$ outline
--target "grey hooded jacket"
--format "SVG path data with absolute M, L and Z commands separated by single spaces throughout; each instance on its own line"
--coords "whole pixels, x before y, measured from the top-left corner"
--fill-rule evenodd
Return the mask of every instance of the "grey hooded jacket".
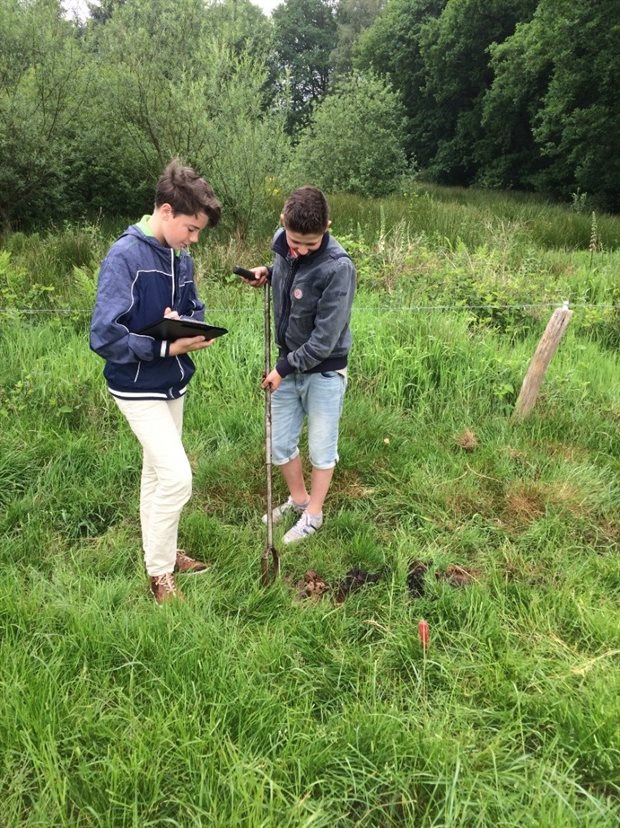
M 282 377 L 294 372 L 314 373 L 339 370 L 346 367 L 352 340 L 350 329 L 351 310 L 356 286 L 356 270 L 348 254 L 332 236 L 326 233 L 318 250 L 303 256 L 294 257 L 290 254 L 284 229 L 277 231 L 272 244 L 275 258 L 271 271 L 276 340 L 280 354 L 275 368 Z

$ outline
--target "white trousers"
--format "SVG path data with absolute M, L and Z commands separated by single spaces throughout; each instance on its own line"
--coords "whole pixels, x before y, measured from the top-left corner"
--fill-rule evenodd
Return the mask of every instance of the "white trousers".
M 179 521 L 183 507 L 190 497 L 192 490 L 192 472 L 182 441 L 182 430 L 184 398 L 172 400 L 125 400 L 114 397 L 116 402 L 143 448 L 143 462 L 140 495 L 140 516 L 145 566 L 149 577 L 172 572 L 175 564 Z

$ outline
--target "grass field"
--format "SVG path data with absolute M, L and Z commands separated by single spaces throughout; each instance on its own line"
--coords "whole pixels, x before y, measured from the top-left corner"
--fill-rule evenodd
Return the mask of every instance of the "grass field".
M 148 599 L 139 545 L 138 508 L 139 450 L 103 385 L 101 360 L 87 350 L 87 331 L 98 260 L 111 239 L 98 227 L 64 228 L 52 234 L 5 237 L 0 256 L 0 556 L 0 825 L 12 826 L 308 826 L 616 826 L 620 819 L 620 464 L 619 255 L 612 240 L 620 219 L 600 219 L 601 242 L 543 244 L 526 219 L 498 226 L 497 203 L 467 202 L 461 192 L 451 205 L 466 232 L 434 234 L 412 220 L 407 207 L 335 200 L 334 223 L 353 251 L 361 279 L 352 325 L 355 339 L 336 476 L 322 532 L 305 546 L 285 552 L 281 582 L 266 590 L 258 586 L 259 558 L 265 542 L 262 404 L 262 317 L 260 297 L 228 276 L 231 264 L 266 260 L 268 236 L 249 248 L 218 237 L 199 249 L 197 260 L 210 321 L 230 327 L 229 335 L 195 358 L 199 367 L 187 399 L 185 440 L 194 470 L 194 494 L 181 519 L 181 545 L 214 564 L 209 574 L 183 581 L 186 603 L 158 608 Z M 575 314 L 545 381 L 534 415 L 520 424 L 509 419 L 523 376 L 553 306 L 566 298 L 575 304 Z M 298 600 L 295 585 L 310 568 L 334 586 L 354 567 L 381 574 L 380 581 L 349 595 L 344 602 Z M 409 590 L 408 573 L 413 560 L 427 563 L 422 596 Z M 574 216 L 558 209 L 548 211 L 549 238 Z M 457 566 L 472 576 L 459 587 L 440 575 Z M 423 651 L 417 633 L 421 617 L 430 623 L 430 647 Z M 425 199 L 436 216 L 446 193 Z

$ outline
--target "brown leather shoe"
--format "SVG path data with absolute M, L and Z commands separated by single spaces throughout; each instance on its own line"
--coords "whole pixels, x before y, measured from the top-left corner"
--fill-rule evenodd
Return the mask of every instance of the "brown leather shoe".
M 176 557 L 176 562 L 174 572 L 180 574 L 200 574 L 207 571 L 210 567 L 210 564 L 204 563 L 196 560 L 190 557 L 182 550 L 177 550 Z
M 158 576 L 149 576 L 150 589 L 154 599 L 160 605 L 171 599 L 184 600 L 183 595 L 176 585 L 174 576 L 171 572 Z

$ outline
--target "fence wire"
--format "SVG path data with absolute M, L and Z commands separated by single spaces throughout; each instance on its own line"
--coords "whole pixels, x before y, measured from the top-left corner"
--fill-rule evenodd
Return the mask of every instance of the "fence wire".
M 475 304 L 417 305 L 404 305 L 397 307 L 390 305 L 364 306 L 354 305 L 353 309 L 355 313 L 373 313 L 380 312 L 403 313 L 432 312 L 463 312 L 471 310 L 522 310 L 545 309 L 563 307 L 572 309 L 583 308 L 614 310 L 620 310 L 620 305 L 609 303 L 571 303 L 563 299 L 562 301 L 512 304 Z M 0 308 L 0 314 L 7 315 L 21 314 L 26 315 L 92 315 L 92 308 Z M 253 313 L 261 308 L 234 308 L 214 306 L 207 307 L 208 313 L 235 314 L 246 314 Z

